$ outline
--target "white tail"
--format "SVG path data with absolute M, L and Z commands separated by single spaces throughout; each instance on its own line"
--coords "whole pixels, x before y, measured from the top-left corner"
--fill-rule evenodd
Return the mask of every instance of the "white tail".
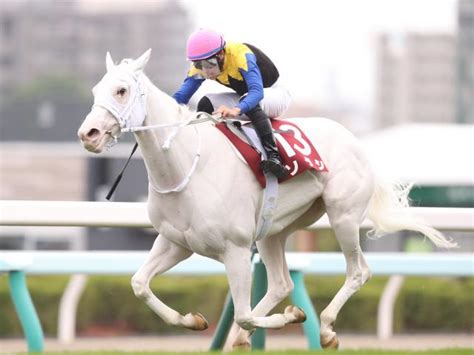
M 423 234 L 427 237 L 438 247 L 450 248 L 457 247 L 457 243 L 447 239 L 442 233 L 426 224 L 425 222 L 414 217 L 410 211 L 408 195 L 411 189 L 412 185 L 394 184 L 377 179 L 375 189 L 369 205 L 368 218 L 372 221 L 374 225 L 373 229 L 369 231 L 369 236 L 378 237 L 387 233 L 403 230 L 410 230 L 419 232 Z

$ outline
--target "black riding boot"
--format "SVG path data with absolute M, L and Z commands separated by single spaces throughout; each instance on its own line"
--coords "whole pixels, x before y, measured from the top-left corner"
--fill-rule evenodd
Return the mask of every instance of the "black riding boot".
M 205 112 L 209 114 L 212 114 L 214 111 L 214 107 L 212 103 L 208 97 L 207 96 L 203 96 L 198 103 L 197 107 L 197 111 L 200 112 Z
M 271 127 L 270 120 L 261 108 L 260 105 L 258 105 L 248 112 L 246 114 L 251 120 L 257 134 L 260 139 L 268 159 L 261 162 L 261 167 L 265 172 L 269 172 L 273 174 L 278 178 L 282 178 L 287 176 L 288 172 L 282 164 L 281 159 Z

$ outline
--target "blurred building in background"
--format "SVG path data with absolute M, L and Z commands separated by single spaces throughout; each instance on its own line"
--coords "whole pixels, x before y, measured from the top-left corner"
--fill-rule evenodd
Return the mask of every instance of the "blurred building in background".
M 98 10 L 96 3 L 83 1 L 23 0 L 2 2 L 0 6 L 0 199 L 52 200 L 104 200 L 106 192 L 131 150 L 131 144 L 123 143 L 113 149 L 112 153 L 98 157 L 86 152 L 78 141 L 76 131 L 92 105 L 91 89 L 105 73 L 105 55 L 108 50 L 116 62 L 126 57 L 135 59 L 150 47 L 153 51 L 145 72 L 161 90 L 170 93 L 180 86 L 188 67 L 185 58 L 186 39 L 191 30 L 191 19 L 187 10 L 178 2 L 165 0 L 150 2 L 132 2 L 133 8 L 122 8 L 120 2 L 111 9 L 109 4 Z M 149 249 L 156 235 L 154 231 L 135 229 L 103 229 L 88 229 L 88 247 L 92 249 Z M 142 201 L 146 198 L 148 185 L 145 168 L 140 156 L 136 153 L 114 197 L 119 201 Z M 121 140 L 132 141 L 133 135 L 127 135 Z M 15 245 L 0 245 L 0 248 L 15 248 Z M 44 248 L 56 248 L 52 244 Z M 3 244 L 7 238 L 0 238 Z
M 103 76 L 105 67 L 105 53 L 109 50 L 116 61 L 126 57 L 137 57 L 149 48 L 153 49 L 152 58 L 147 66 L 146 72 L 155 83 L 166 92 L 171 92 L 178 87 L 187 67 L 185 59 L 185 43 L 190 30 L 190 24 L 187 11 L 176 1 L 155 1 L 155 6 L 127 13 L 121 12 L 119 6 L 108 12 L 99 12 L 85 11 L 84 7 L 79 6 L 79 1 L 26 1 L 3 1 L 0 16 L 0 97 L 9 96 L 16 88 L 35 79 L 50 75 L 61 76 L 72 76 L 82 81 L 85 87 L 90 88 Z
M 377 85 L 375 107 L 376 124 L 381 127 L 410 122 L 454 122 L 456 117 L 455 113 L 456 71 L 456 41 L 455 36 L 448 34 L 430 34 L 409 33 L 402 35 L 383 34 L 378 37 L 377 48 Z
M 463 163 L 461 159 L 459 166 L 455 166 L 459 152 L 471 151 L 474 116 L 474 0 L 458 0 L 457 33 L 428 33 L 380 34 L 377 39 L 376 48 L 376 72 L 375 122 L 378 127 L 387 129 L 376 132 L 362 140 L 367 147 L 373 165 L 381 172 L 399 180 L 416 184 L 409 196 L 415 205 L 435 207 L 474 207 L 474 178 L 472 165 Z M 474 246 L 471 233 L 459 233 L 451 232 L 461 246 L 461 250 L 473 250 Z M 388 244 L 384 241 L 380 243 L 367 243 L 366 248 L 370 250 L 386 250 Z M 437 165 L 439 161 L 449 165 L 448 170 Z M 408 233 L 404 239 L 398 240 L 406 244 Z M 390 174 L 387 167 L 394 168 Z
M 458 39 L 457 80 L 458 84 L 457 89 L 457 122 L 462 123 L 474 123 L 474 0 L 459 0 L 458 5 Z
M 445 33 L 424 33 L 382 34 L 378 36 L 376 47 L 376 59 L 377 73 L 376 77 L 375 120 L 377 126 L 382 127 L 411 122 L 450 123 L 474 123 L 474 0 L 460 0 L 458 4 L 458 27 L 456 35 Z

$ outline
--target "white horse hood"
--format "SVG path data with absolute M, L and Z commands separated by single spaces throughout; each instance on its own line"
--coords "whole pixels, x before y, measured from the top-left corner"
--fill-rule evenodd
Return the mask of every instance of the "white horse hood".
M 122 129 L 124 128 L 128 129 L 136 127 L 142 126 L 147 115 L 146 104 L 146 95 L 145 86 L 143 83 L 143 70 L 150 57 L 151 49 L 148 49 L 141 57 L 134 61 L 129 66 L 121 65 L 115 65 L 108 51 L 106 55 L 106 62 L 107 72 L 96 87 L 99 88 L 106 88 L 110 86 L 107 82 L 118 76 L 127 76 L 132 78 L 131 84 L 129 88 L 129 98 L 125 104 L 118 102 L 109 90 L 97 90 L 94 100 L 94 106 L 99 106 L 104 108 L 110 112 L 118 121 Z

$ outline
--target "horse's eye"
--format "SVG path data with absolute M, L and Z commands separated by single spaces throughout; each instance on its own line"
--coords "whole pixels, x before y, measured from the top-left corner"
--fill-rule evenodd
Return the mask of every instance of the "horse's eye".
M 120 88 L 117 92 L 118 95 L 120 96 L 124 96 L 126 92 L 126 89 L 124 88 Z

